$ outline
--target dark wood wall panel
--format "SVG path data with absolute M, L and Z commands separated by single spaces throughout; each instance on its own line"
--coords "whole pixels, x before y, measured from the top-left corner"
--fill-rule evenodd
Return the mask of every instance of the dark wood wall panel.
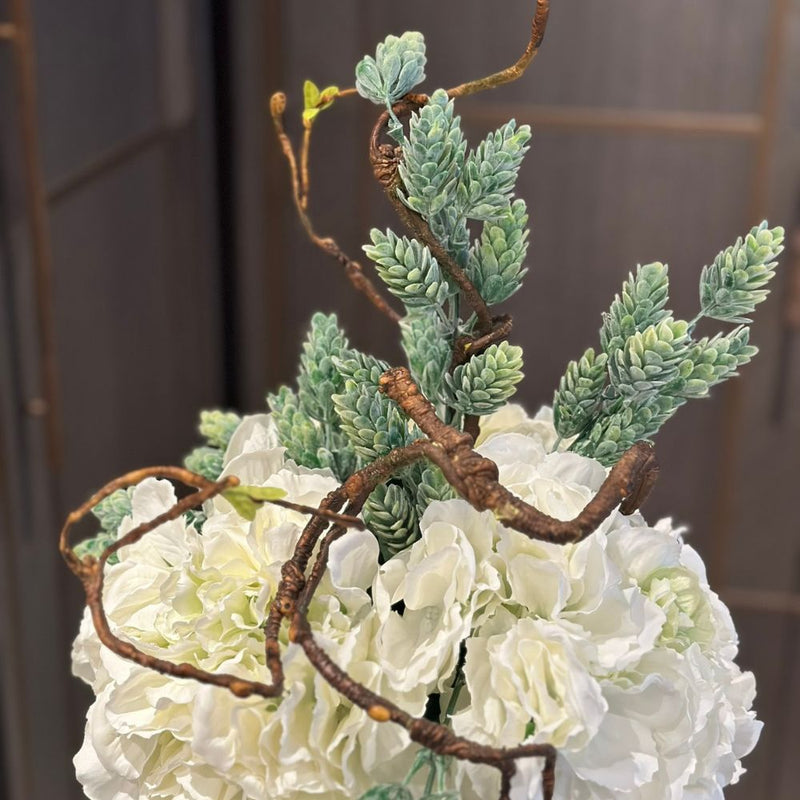
M 89 487 L 100 485 L 112 475 L 142 464 L 174 461 L 194 443 L 197 411 L 217 401 L 221 378 L 219 364 L 219 320 L 211 313 L 219 287 L 214 275 L 213 255 L 198 245 L 198 214 L 191 206 L 174 204 L 165 178 L 179 162 L 171 161 L 169 148 L 155 147 L 72 195 L 70 203 L 56 206 L 52 216 L 57 323 L 64 420 L 66 457 L 72 468 L 63 479 L 64 501 L 70 506 L 81 500 Z M 174 180 L 191 189 L 191 160 Z M 208 356 L 198 362 L 197 354 Z
M 534 74 L 502 90 L 503 100 L 530 101 L 547 104 L 653 108 L 661 110 L 753 111 L 759 108 L 761 70 L 757 68 L 763 61 L 767 23 L 766 4 L 739 0 L 676 0 L 672 2 L 643 3 L 638 0 L 604 0 L 598 3 L 581 0 L 560 0 L 553 8 L 546 41 Z M 370 18 L 372 39 L 377 42 L 387 34 L 420 29 L 425 33 L 430 57 L 428 74 L 435 85 L 451 85 L 501 69 L 521 52 L 527 41 L 533 4 L 530 0 L 444 0 L 433 7 L 425 0 L 409 0 L 401 4 L 343 2 L 327 13 L 319 2 L 314 10 L 321 16 L 357 6 Z
M 160 122 L 158 27 L 158 5 L 156 0 L 137 0 L 136 4 L 121 0 L 86 0 L 80 4 L 33 0 L 32 12 L 36 20 L 35 41 L 39 74 L 46 78 L 40 82 L 38 102 L 42 153 L 46 174 L 53 178 L 60 177 L 125 139 L 155 126 Z
M 11 800 L 75 800 L 82 796 L 71 761 L 80 744 L 89 693 L 69 672 L 69 651 L 81 613 L 80 588 L 65 569 L 56 549 L 57 530 L 68 509 L 115 475 L 139 465 L 177 462 L 194 443 L 197 410 L 219 403 L 222 395 L 220 266 L 217 242 L 210 16 L 205 2 L 88 2 L 79 4 L 39 0 L 32 7 L 38 62 L 38 120 L 51 236 L 53 289 L 39 297 L 54 323 L 60 405 L 56 410 L 63 432 L 63 461 L 50 460 L 43 417 L 36 282 L 24 203 L 25 189 L 9 45 L 2 47 L 0 153 L 3 168 L 0 291 L 3 378 L 0 405 L 0 577 L 2 588 L 0 668 L 3 684 L 2 744 L 9 772 L 0 779 L 12 791 Z

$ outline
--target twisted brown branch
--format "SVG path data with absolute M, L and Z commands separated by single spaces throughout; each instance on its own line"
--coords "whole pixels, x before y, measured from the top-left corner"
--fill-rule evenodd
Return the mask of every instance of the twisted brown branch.
M 479 334 L 486 334 L 492 327 L 492 317 L 487 305 L 480 293 L 462 268 L 439 242 L 422 216 L 405 205 L 398 194 L 402 184 L 398 169 L 401 157 L 400 148 L 381 143 L 381 139 L 385 132 L 389 119 L 388 111 L 380 115 L 373 129 L 370 140 L 370 160 L 375 178 L 382 187 L 393 208 L 413 236 L 426 246 L 442 268 L 458 287 L 470 307 L 477 315 Z M 394 106 L 395 113 L 406 114 L 418 108 L 419 104 L 406 98 Z
M 414 421 L 428 438 L 420 439 L 371 462 L 328 495 L 306 525 L 290 560 L 282 566 L 282 576 L 265 624 L 265 654 L 272 684 L 244 679 L 225 673 L 210 673 L 186 663 L 176 664 L 145 653 L 112 633 L 103 605 L 103 569 L 110 554 L 139 540 L 149 532 L 238 483 L 234 476 L 215 482 L 178 468 L 160 467 L 132 472 L 108 484 L 68 517 L 61 534 L 60 549 L 71 570 L 81 579 L 98 636 L 103 644 L 122 657 L 165 674 L 226 688 L 237 696 L 277 697 L 283 692 L 284 678 L 279 637 L 283 619 L 289 620 L 289 640 L 300 645 L 317 671 L 335 688 L 377 722 L 393 722 L 404 727 L 412 739 L 434 752 L 493 766 L 502 773 L 501 800 L 507 800 L 516 758 L 544 756 L 543 784 L 545 800 L 551 800 L 554 781 L 555 750 L 550 745 L 534 744 L 510 748 L 495 748 L 457 736 L 450 728 L 423 718 L 417 718 L 357 682 L 335 664 L 315 640 L 307 616 L 309 604 L 327 568 L 330 545 L 347 531 L 342 523 L 357 515 L 371 492 L 399 470 L 425 457 L 439 467 L 452 486 L 478 510 L 491 510 L 501 522 L 533 538 L 556 542 L 576 541 L 591 532 L 620 502 L 623 513 L 631 513 L 646 497 L 658 472 L 650 446 L 639 443 L 629 450 L 611 472 L 597 493 L 575 520 L 565 522 L 549 517 L 515 496 L 499 483 L 496 464 L 472 450 L 473 438 L 441 422 L 430 402 L 421 394 L 405 368 L 395 368 L 382 375 L 380 387 Z M 178 480 L 197 490 L 154 519 L 140 525 L 105 550 L 98 560 L 89 556 L 79 560 L 69 544 L 70 529 L 111 492 L 154 476 Z M 319 543 L 318 553 L 309 572 L 309 562 Z

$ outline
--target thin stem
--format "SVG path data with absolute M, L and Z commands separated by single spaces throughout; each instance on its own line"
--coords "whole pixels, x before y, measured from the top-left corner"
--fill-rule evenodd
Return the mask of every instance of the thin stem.
M 425 765 L 429 758 L 428 751 L 425 749 L 420 749 L 417 754 L 411 768 L 402 783 L 403 786 L 407 786 L 413 778 Z
M 692 334 L 696 326 L 699 322 L 705 315 L 701 310 L 689 323 L 688 326 L 688 332 Z
M 344 267 L 346 275 L 357 290 L 363 293 L 378 310 L 394 322 L 398 322 L 402 318 L 392 307 L 370 279 L 365 275 L 361 264 L 345 254 L 334 239 L 329 237 L 321 237 L 315 232 L 310 218 L 306 210 L 305 197 L 302 190 L 302 168 L 299 170 L 293 145 L 285 130 L 283 120 L 286 103 L 286 96 L 279 92 L 273 95 L 270 101 L 270 110 L 276 134 L 289 167 L 292 189 L 292 196 L 298 216 L 309 239 L 324 252 L 335 259 Z
M 301 178 L 301 186 L 300 201 L 303 210 L 307 210 L 310 183 L 309 174 L 309 158 L 311 135 L 313 124 L 309 122 L 304 124 L 304 130 L 301 151 L 301 168 L 300 172 Z
M 455 710 L 460 692 L 465 684 L 465 677 L 463 671 L 463 666 L 462 659 L 459 659 L 455 672 L 454 678 L 451 687 L 452 691 L 445 714 L 445 722 L 451 718 Z M 461 647 L 464 647 L 463 642 Z
M 436 771 L 432 758 L 429 765 L 429 770 L 424 791 L 424 795 L 430 794 L 433 788 L 436 775 Z
M 535 15 L 532 22 L 530 39 L 524 52 L 514 64 L 494 74 L 459 85 L 448 90 L 448 95 L 452 98 L 466 96 L 497 87 L 516 80 L 522 76 L 537 54 L 545 33 L 549 12 L 549 0 L 537 0 Z
M 395 210 L 412 234 L 428 248 L 439 264 L 459 288 L 466 302 L 476 315 L 478 323 L 478 334 L 488 333 L 492 328 L 492 315 L 483 297 L 462 268 L 436 238 L 424 218 L 405 205 L 398 195 L 395 188 L 386 193 Z

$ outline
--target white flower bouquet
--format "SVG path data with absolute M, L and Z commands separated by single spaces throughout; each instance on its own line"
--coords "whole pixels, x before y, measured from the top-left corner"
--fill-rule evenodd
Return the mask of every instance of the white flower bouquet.
M 412 237 L 374 230 L 366 250 L 388 292 L 404 303 L 402 316 L 333 240 L 316 236 L 308 214 L 307 148 L 318 113 L 351 91 L 305 85 L 304 150 L 299 160 L 283 125 L 284 97 L 272 98 L 273 118 L 291 169 L 296 207 L 312 240 L 344 265 L 354 285 L 399 326 L 410 369 L 395 368 L 350 347 L 334 316 L 315 315 L 302 358 L 297 391 L 284 387 L 270 398 L 270 414 L 203 413 L 200 430 L 207 442 L 187 457 L 186 467 L 140 470 L 113 481 L 69 517 L 62 532 L 61 551 L 86 588 L 87 610 L 73 649 L 73 670 L 96 694 L 75 764 L 90 800 L 476 799 L 499 796 L 504 800 L 721 800 L 724 786 L 736 781 L 762 727 L 752 710 L 755 680 L 736 666 L 737 638 L 727 609 L 709 587 L 701 559 L 668 519 L 650 526 L 637 510 L 652 486 L 657 471 L 649 439 L 679 406 L 736 373 L 756 352 L 748 341 L 747 316 L 765 296 L 784 233 L 763 223 L 718 256 L 700 277 L 700 313 L 691 323 L 674 319 L 668 309 L 668 268 L 660 263 L 638 267 L 603 318 L 599 345 L 568 365 L 550 408 L 531 418 L 508 401 L 521 377 L 521 350 L 506 343 L 512 322 L 489 311 L 520 288 L 527 245 L 527 210 L 512 190 L 531 132 L 510 122 L 468 152 L 452 99 L 518 78 L 541 44 L 549 4 L 539 0 L 529 47 L 513 68 L 427 96 L 410 93 L 424 77 L 425 45 L 420 33 L 391 36 L 356 69 L 356 91 L 384 108 L 370 146 L 375 173 Z M 92 510 L 101 523 L 101 534 L 73 549 L 70 528 Z M 691 337 L 701 316 L 739 325 L 712 338 Z M 482 235 L 470 244 L 470 225 L 477 222 Z M 170 479 L 196 490 L 178 495 Z

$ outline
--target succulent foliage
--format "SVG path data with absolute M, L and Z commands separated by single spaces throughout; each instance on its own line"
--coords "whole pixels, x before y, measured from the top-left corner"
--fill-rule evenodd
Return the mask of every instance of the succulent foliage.
M 356 351 L 351 351 L 349 357 L 335 360 L 336 365 L 345 379 L 342 394 L 333 395 L 333 399 L 342 430 L 350 441 L 357 455 L 366 462 L 385 455 L 395 448 L 405 446 L 414 438 L 408 421 L 397 405 L 378 390 L 380 376 L 390 367 L 387 363 Z
M 609 357 L 604 352 L 596 355 L 594 349 L 588 348 L 579 361 L 571 361 L 560 381 L 554 400 L 554 423 L 561 437 L 571 437 L 586 428 L 602 401 L 602 392 L 608 378 L 606 365 Z
M 464 166 L 466 143 L 460 125 L 460 117 L 454 116 L 454 103 L 444 90 L 436 90 L 426 104 L 410 119 L 408 136 L 402 143 L 402 159 L 399 165 L 399 172 L 404 188 L 398 192 L 402 200 L 412 209 L 429 221 L 455 201 Z
M 748 315 L 754 312 L 755 306 L 764 300 L 770 291 L 765 287 L 774 275 L 777 256 L 783 251 L 784 229 L 780 227 L 769 229 L 766 220 L 752 229 L 749 234 L 718 254 L 711 265 L 703 268 L 700 283 L 700 303 L 703 316 L 728 322 L 749 323 Z
M 483 352 L 473 357 L 463 365 L 459 365 L 453 372 L 446 375 L 446 382 L 453 407 L 464 414 L 481 415 L 492 413 L 502 407 L 511 395 L 516 391 L 515 386 L 522 378 L 522 348 L 510 345 L 504 341 L 497 345 L 492 345 Z
M 529 232 L 527 226 L 528 218 L 525 200 L 517 199 L 501 215 L 485 223 L 479 241 L 476 241 L 470 253 L 468 265 L 468 275 L 487 303 L 493 305 L 503 302 L 513 295 L 521 286 L 523 278 L 527 271 L 523 264 L 527 253 Z
M 425 79 L 426 54 L 424 36 L 418 32 L 406 32 L 399 37 L 390 35 L 377 46 L 375 57 L 367 55 L 356 65 L 356 87 L 360 95 L 379 105 L 392 105 Z
M 637 440 L 649 438 L 689 399 L 706 396 L 712 386 L 733 376 L 757 351 L 749 343 L 747 316 L 765 297 L 784 233 L 763 223 L 718 256 L 700 275 L 700 315 L 691 323 L 675 318 L 669 308 L 669 267 L 659 262 L 645 264 L 629 275 L 602 321 L 599 350 L 589 349 L 566 369 L 554 396 L 554 422 L 560 438 L 571 440 L 572 449 L 611 465 Z M 513 194 L 531 137 L 530 127 L 509 120 L 470 150 L 452 99 L 444 89 L 434 90 L 424 104 L 415 99 L 405 126 L 395 115 L 393 106 L 425 79 L 425 42 L 420 33 L 410 32 L 388 37 L 356 67 L 356 87 L 360 95 L 389 110 L 388 132 L 398 143 L 398 199 L 423 220 L 452 262 L 459 265 L 489 307 L 501 303 L 517 292 L 527 271 L 528 213 L 525 202 Z M 492 413 L 509 401 L 522 377 L 522 350 L 503 341 L 478 350 L 462 364 L 453 361 L 455 339 L 475 332 L 476 316 L 461 318 L 460 291 L 425 243 L 393 231 L 373 229 L 364 250 L 387 290 L 404 304 L 406 314 L 400 325 L 402 346 L 414 379 L 448 424 L 461 425 L 466 417 Z M 328 467 L 342 480 L 357 468 L 414 440 L 420 432 L 377 387 L 387 363 L 351 348 L 333 315 L 316 314 L 304 345 L 296 391 L 285 386 L 268 398 L 280 439 L 290 458 L 307 467 Z M 364 518 L 378 539 L 383 560 L 409 546 L 419 535 L 419 521 L 429 503 L 455 496 L 438 468 L 416 464 L 374 491 L 364 507 Z M 214 450 L 234 420 L 221 415 L 204 422 L 207 445 L 190 455 L 191 462 L 210 475 L 222 464 Z M 304 119 L 307 124 L 339 94 L 335 86 L 322 90 L 306 82 Z M 701 316 L 740 324 L 735 330 L 696 340 L 691 335 Z M 404 796 L 405 787 L 376 787 L 374 797 Z
M 440 399 L 442 385 L 452 357 L 451 346 L 446 325 L 439 314 L 429 310 L 421 310 L 405 317 L 401 324 L 401 341 L 412 375 L 426 396 L 435 402 Z
M 637 440 L 648 439 L 689 399 L 707 397 L 711 387 L 737 374 L 737 369 L 752 360 L 758 349 L 749 344 L 748 314 L 768 295 L 767 283 L 774 274 L 776 257 L 782 252 L 783 228 L 769 229 L 765 221 L 717 256 L 711 266 L 703 268 L 700 278 L 700 314 L 691 322 L 674 319 L 666 307 L 669 293 L 667 265 L 656 263 L 641 266 L 630 276 L 604 316 L 600 334 L 601 354 L 596 357 L 590 348 L 579 362 L 570 362 L 554 396 L 554 422 L 561 438 L 576 437 L 571 449 L 611 465 Z M 695 340 L 691 337 L 696 324 L 702 317 L 741 324 L 734 330 Z
M 369 233 L 373 244 L 364 246 L 365 253 L 375 264 L 377 273 L 392 294 L 400 299 L 408 309 L 436 306 L 441 306 L 451 292 L 436 260 L 431 254 L 428 248 L 416 240 L 410 240 L 405 236 L 399 237 L 389 229 L 384 233 L 375 228 Z
M 453 101 L 439 88 L 410 117 L 405 129 L 393 115 L 388 131 L 400 144 L 398 197 L 415 213 L 421 216 L 450 257 L 461 266 L 489 304 L 501 303 L 518 290 L 525 272 L 528 215 L 524 201 L 513 199 L 514 186 L 531 135 L 528 127 L 507 123 L 469 151 Z M 412 441 L 419 433 L 391 401 L 378 391 L 378 381 L 388 364 L 351 348 L 332 316 L 316 314 L 303 349 L 296 391 L 285 386 L 268 398 L 280 439 L 290 458 L 308 467 L 330 467 L 342 480 L 357 467 Z M 486 414 L 498 408 L 512 395 L 521 376 L 521 349 L 502 342 L 472 356 L 467 362 L 451 369 L 455 339 L 473 330 L 474 318 L 462 319 L 457 289 L 424 242 L 391 231 L 374 229 L 364 250 L 389 292 L 402 302 L 407 313 L 401 322 L 401 341 L 413 378 L 447 421 L 458 425 L 465 414 Z M 383 559 L 404 548 L 419 536 L 419 520 L 430 502 L 455 496 L 438 468 L 418 465 L 373 492 L 363 512 L 380 545 Z M 389 37 L 378 46 L 375 56 L 366 56 L 356 67 L 356 88 L 361 95 L 391 111 L 391 106 L 424 80 L 425 50 L 423 36 L 412 32 Z M 336 88 L 322 91 L 309 81 L 306 85 L 306 115 L 324 107 Z M 470 222 L 479 226 L 472 247 Z
M 488 135 L 480 145 L 467 156 L 464 170 L 458 185 L 458 206 L 469 219 L 485 220 L 496 219 L 503 213 L 513 192 L 523 157 L 528 151 L 531 131 L 529 126 L 523 125 L 517 128 L 515 120 L 511 120 L 498 130 Z
M 184 459 L 184 465 L 187 469 L 204 477 L 209 480 L 216 480 L 221 474 L 223 470 L 223 458 L 224 454 L 222 450 L 218 448 L 209 446 L 202 446 L 192 450 Z
M 364 519 L 370 529 L 378 538 L 382 560 L 385 561 L 408 547 L 420 537 L 416 505 L 407 491 L 399 484 L 391 483 L 378 486 L 368 499 L 363 510 Z

